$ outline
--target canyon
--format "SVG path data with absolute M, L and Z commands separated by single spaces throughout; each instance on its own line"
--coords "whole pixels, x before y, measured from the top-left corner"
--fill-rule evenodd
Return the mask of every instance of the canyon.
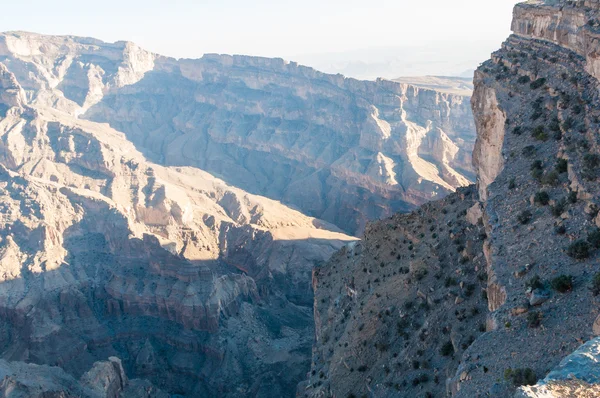
M 164 397 L 175 396 L 347 398 L 368 397 L 596 397 L 600 388 L 600 133 L 600 0 L 532 0 L 515 5 L 511 36 L 474 72 L 473 87 L 457 78 L 431 77 L 362 81 L 324 73 L 281 59 L 220 55 L 177 60 L 150 53 L 129 42 L 105 43 L 94 39 L 9 32 L 0 35 L 0 392 L 6 396 Z
M 0 199 L 0 390 L 4 396 L 83 397 L 151 396 L 292 397 L 309 370 L 314 334 L 312 271 L 349 243 L 356 242 L 366 223 L 444 196 L 475 179 L 470 158 L 476 134 L 467 92 L 452 93 L 386 80 L 367 82 L 326 74 L 283 60 L 241 56 L 207 55 L 198 60 L 176 60 L 152 54 L 129 42 L 106 43 L 90 38 L 11 32 L 0 34 Z

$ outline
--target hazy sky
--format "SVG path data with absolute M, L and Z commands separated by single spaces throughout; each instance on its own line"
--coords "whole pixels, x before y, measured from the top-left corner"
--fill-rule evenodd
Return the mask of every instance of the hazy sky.
M 177 57 L 197 57 L 209 52 L 246 54 L 289 58 L 295 55 L 338 52 L 375 47 L 404 46 L 409 44 L 445 40 L 470 42 L 474 40 L 501 41 L 508 35 L 512 10 L 515 0 L 370 0 L 107 0 L 97 1 L 81 0 L 15 0 L 3 2 L 0 17 L 0 30 L 24 30 L 50 34 L 67 34 L 96 37 L 106 41 L 131 40 L 154 52 Z

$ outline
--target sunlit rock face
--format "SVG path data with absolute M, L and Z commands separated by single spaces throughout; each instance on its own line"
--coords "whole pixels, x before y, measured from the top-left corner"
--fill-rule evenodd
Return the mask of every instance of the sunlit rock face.
M 121 42 L 110 44 L 96 40 L 71 37 L 52 37 L 16 32 L 0 36 L 0 58 L 15 75 L 34 105 L 58 109 L 89 120 L 105 123 L 122 132 L 151 160 L 164 165 L 199 167 L 244 190 L 290 204 L 307 214 L 334 223 L 349 233 L 360 233 L 367 221 L 410 209 L 429 200 L 443 196 L 474 179 L 470 158 L 476 136 L 467 92 L 440 92 L 410 84 L 381 80 L 370 82 L 321 73 L 313 69 L 277 59 L 240 56 L 208 55 L 196 60 L 176 60 L 149 53 L 131 43 Z
M 156 57 L 128 43 L 104 46 L 90 39 L 54 38 L 31 35 L 4 35 L 0 49 L 0 98 L 3 104 L 0 125 L 0 350 L 3 361 L 0 370 L 11 375 L 0 384 L 0 390 L 30 394 L 34 387 L 50 396 L 116 397 L 120 396 L 164 396 L 167 392 L 193 396 L 247 397 L 290 397 L 308 369 L 313 335 L 311 271 L 347 242 L 355 240 L 330 223 L 305 215 L 272 199 L 250 194 L 194 167 L 167 167 L 148 161 L 122 133 L 108 126 L 76 117 L 112 91 L 136 84 L 153 67 Z
M 361 231 L 368 220 L 381 218 L 451 192 L 474 179 L 470 158 L 476 135 L 467 94 L 436 91 L 411 84 L 387 81 L 365 82 L 327 74 L 278 59 L 209 55 L 197 60 L 176 60 L 152 54 L 127 41 L 110 44 L 89 38 L 60 37 L 14 32 L 0 35 L 0 351 L 8 373 L 15 372 L 0 388 L 29 392 L 27 373 L 43 381 L 47 393 L 81 396 L 136 396 L 141 390 L 192 396 L 245 397 L 292 397 L 309 370 L 314 331 L 312 271 Z
M 326 74 L 285 61 L 236 56 L 206 56 L 199 60 L 157 60 L 155 70 L 138 83 L 110 94 L 84 114 L 84 118 L 107 123 L 122 131 L 152 159 L 171 165 L 192 165 L 216 174 L 235 186 L 292 204 L 307 213 L 334 223 L 351 233 L 361 232 L 366 221 L 408 209 L 467 184 L 473 176 L 470 156 L 475 138 L 468 97 L 440 93 L 390 81 L 364 82 Z

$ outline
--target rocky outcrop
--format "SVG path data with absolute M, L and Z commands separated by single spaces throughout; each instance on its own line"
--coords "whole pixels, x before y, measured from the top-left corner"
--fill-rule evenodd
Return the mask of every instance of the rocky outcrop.
M 176 60 L 148 53 L 129 43 L 104 44 L 96 40 L 70 37 L 50 37 L 20 32 L 0 35 L 0 56 L 7 67 L 14 73 L 33 103 L 41 107 L 50 106 L 86 119 L 109 124 L 126 135 L 149 159 L 164 165 L 197 167 L 219 176 L 231 185 L 290 204 L 307 214 L 334 223 L 349 233 L 360 233 L 367 221 L 389 216 L 398 211 L 405 211 L 434 198 L 443 196 L 472 180 L 471 154 L 475 136 L 468 95 L 435 91 L 408 84 L 382 80 L 370 83 L 324 73 L 284 60 L 241 56 L 207 55 L 197 60 Z
M 92 398 L 111 398 L 140 396 L 158 398 L 165 398 L 169 395 L 158 389 L 145 380 L 127 380 L 120 359 L 112 357 L 105 361 L 101 361 L 94 363 L 93 367 L 78 380 L 65 373 L 63 369 L 53 366 L 31 364 L 20 362 L 7 362 L 0 359 L 0 394 L 4 397 L 58 398 L 69 397 Z
M 533 386 L 521 387 L 514 398 L 570 397 L 574 397 L 591 398 L 600 395 L 600 339 L 596 338 L 583 345 L 574 352 L 563 359 L 557 368 L 553 369 L 545 378 Z
M 477 177 L 478 198 L 449 196 L 445 201 L 429 203 L 410 215 L 398 216 L 367 226 L 362 242 L 341 251 L 326 265 L 314 273 L 316 337 L 312 369 L 298 394 L 311 397 L 366 396 L 427 396 L 478 397 L 542 396 L 547 397 L 598 396 L 596 339 L 570 354 L 598 334 L 598 294 L 600 290 L 599 250 L 600 162 L 600 85 L 595 70 L 595 53 L 599 50 L 594 38 L 600 16 L 600 3 L 587 1 L 531 1 L 516 5 L 513 26 L 515 33 L 475 73 L 472 103 L 477 133 L 473 161 Z M 451 256 L 452 242 L 460 246 L 455 249 L 464 256 L 472 249 L 474 254 L 463 259 Z M 465 285 L 484 291 L 472 299 L 465 290 Z M 464 303 L 474 307 L 471 318 L 462 312 Z M 475 271 L 480 273 L 480 280 L 469 280 Z
M 490 183 L 494 181 L 504 166 L 504 156 L 502 152 L 504 136 L 506 117 L 504 113 L 498 106 L 498 102 L 494 90 L 487 87 L 481 84 L 477 84 L 472 100 L 475 119 L 478 133 L 478 137 L 476 143 L 473 154 L 473 164 L 476 170 L 477 176 L 477 182 L 479 189 L 479 194 L 482 200 L 487 200 L 487 188 Z M 479 77 L 476 73 L 474 81 L 478 81 Z
M 461 365 L 448 383 L 453 397 L 469 397 L 487 394 L 494 396 L 512 396 L 515 387 L 542 378 L 567 355 L 593 336 L 593 323 L 597 316 L 597 304 L 592 287 L 597 268 L 598 254 L 594 237 L 597 231 L 593 221 L 599 201 L 597 160 L 598 156 L 598 77 L 595 71 L 595 52 L 599 49 L 594 38 L 599 10 L 596 2 L 529 1 L 515 6 L 513 25 L 514 33 L 475 74 L 475 91 L 472 101 L 478 134 L 473 157 L 484 211 L 483 219 L 488 237 L 484 246 L 487 261 L 489 311 L 487 323 L 488 332 L 478 338 L 463 356 Z M 533 396 L 595 396 L 584 389 L 585 380 L 552 380 L 557 374 L 549 373 L 549 385 L 522 388 Z
M 325 265 L 314 270 L 316 340 L 311 371 L 306 382 L 299 385 L 298 397 L 339 397 L 371 395 L 377 397 L 444 396 L 446 391 L 445 379 L 455 373 L 462 354 L 485 330 L 485 305 L 480 298 L 485 294 L 486 268 L 482 248 L 485 232 L 481 222 L 471 223 L 466 215 L 469 208 L 477 204 L 476 187 L 469 187 L 438 201 L 422 206 L 418 211 L 377 222 L 368 226 L 361 242 L 350 244 L 340 251 Z

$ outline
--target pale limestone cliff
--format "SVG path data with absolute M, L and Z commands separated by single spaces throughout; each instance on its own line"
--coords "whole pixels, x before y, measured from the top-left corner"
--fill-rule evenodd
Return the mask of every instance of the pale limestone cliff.
M 125 376 L 146 378 L 169 392 L 197 396 L 290 396 L 308 367 L 312 332 L 310 275 L 314 266 L 324 261 L 346 242 L 354 240 L 332 225 L 289 208 L 279 202 L 244 192 L 199 169 L 188 167 L 167 167 L 149 162 L 122 133 L 104 124 L 77 118 L 77 106 L 47 100 L 57 95 L 61 72 L 52 69 L 36 49 L 59 52 L 70 48 L 50 41 L 45 45 L 33 38 L 23 47 L 20 41 L 6 45 L 29 63 L 36 72 L 26 73 L 16 58 L 0 64 L 0 95 L 5 109 L 0 120 L 0 341 L 2 357 L 15 366 L 13 361 L 59 366 L 69 380 L 59 394 L 98 397 L 134 396 L 145 389 L 160 397 L 159 390 L 144 381 L 129 385 Z M 127 43 L 115 46 L 112 55 L 119 63 L 115 76 L 104 83 L 106 91 L 135 82 L 149 58 Z M 11 390 L 23 382 L 19 373 L 5 385 Z M 29 77 L 23 87 L 12 68 Z M 93 365 L 112 356 L 123 358 L 123 369 L 117 359 Z M 285 377 L 275 377 L 275 372 L 288 367 Z M 93 40 L 83 46 L 95 52 Z M 270 391 L 262 390 L 268 379 Z
M 414 85 L 383 80 L 367 82 L 327 74 L 283 60 L 241 56 L 207 55 L 197 60 L 176 60 L 149 53 L 130 43 L 105 44 L 96 40 L 72 37 L 51 37 L 21 32 L 10 32 L 0 36 L 0 58 L 15 74 L 31 102 L 39 108 L 53 108 L 94 121 L 106 123 L 125 134 L 149 159 L 165 165 L 199 167 L 242 189 L 290 204 L 308 214 L 336 224 L 351 233 L 360 232 L 367 221 L 387 216 L 444 195 L 472 181 L 471 153 L 476 136 L 467 95 L 420 88 Z
M 505 131 L 506 114 L 498 107 L 498 102 L 494 90 L 479 84 L 476 87 L 472 100 L 478 135 L 473 154 L 473 164 L 476 170 L 480 197 L 483 200 L 487 199 L 487 188 L 490 183 L 493 182 L 504 166 L 504 156 L 502 152 L 502 147 Z M 478 80 L 477 74 L 474 81 Z

